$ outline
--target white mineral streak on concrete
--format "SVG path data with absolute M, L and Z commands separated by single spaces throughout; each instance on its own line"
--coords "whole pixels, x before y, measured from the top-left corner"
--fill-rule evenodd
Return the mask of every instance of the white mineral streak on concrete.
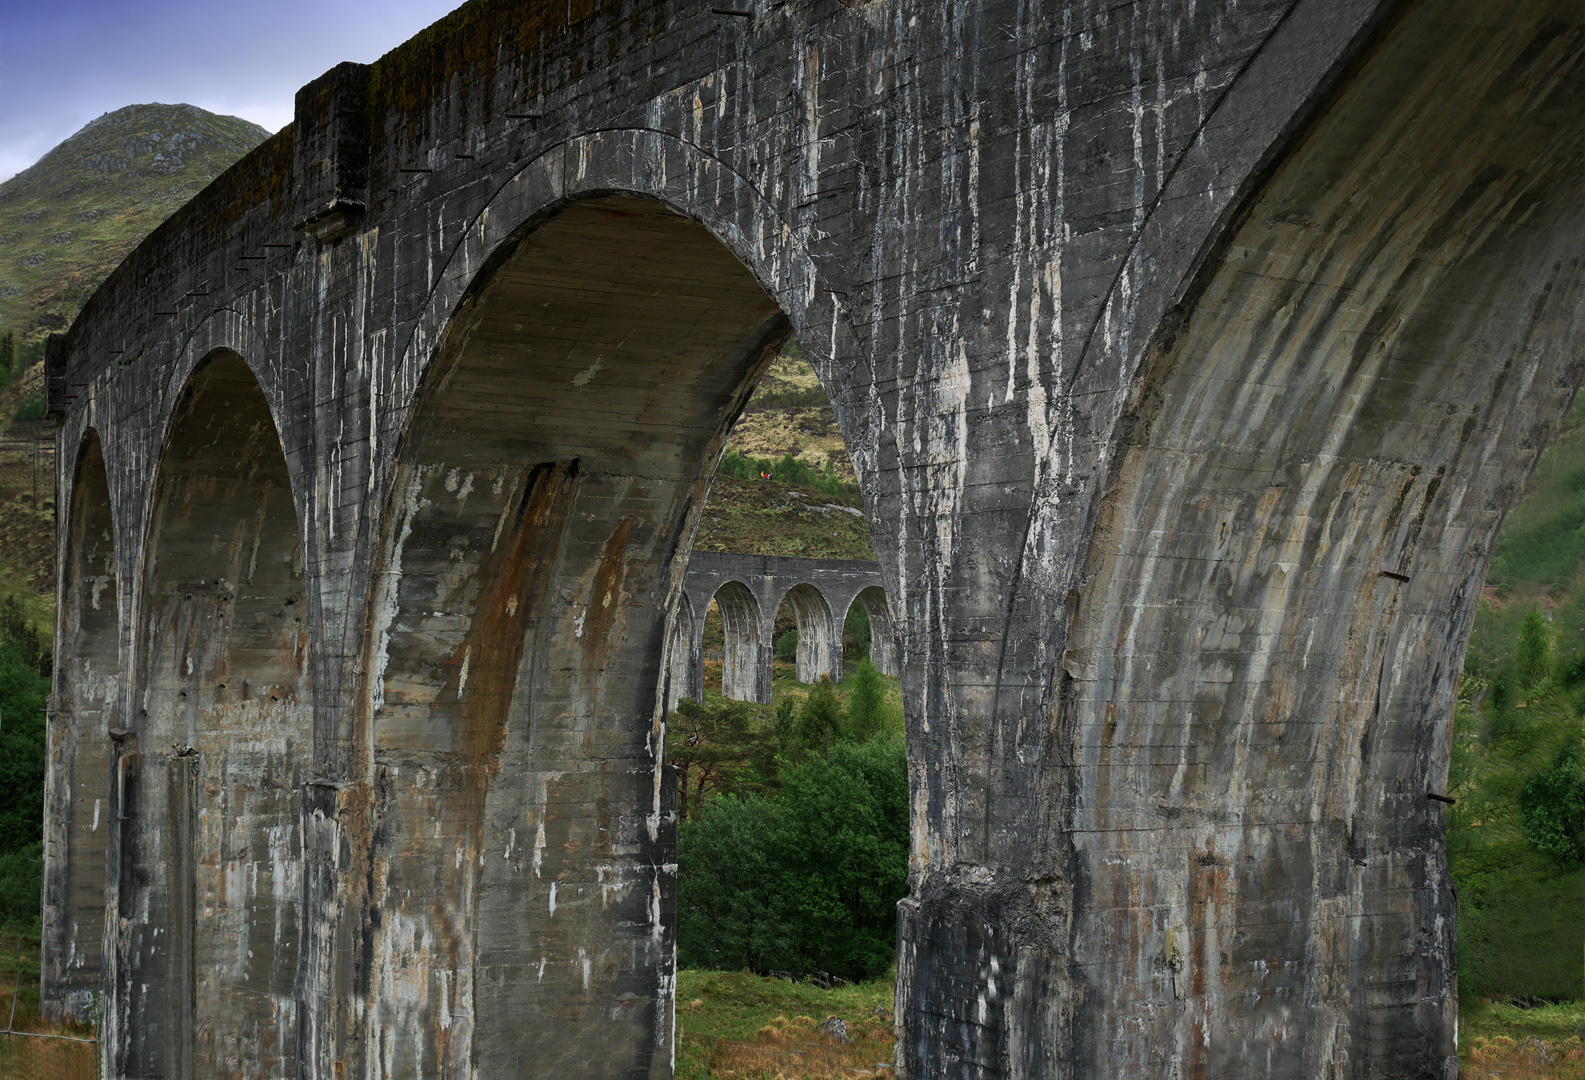
M 431 504 L 420 495 L 425 479 L 425 468 L 415 467 L 410 472 L 400 494 L 397 507 L 397 535 L 394 543 L 390 545 L 382 572 L 376 584 L 377 598 L 374 607 L 374 662 L 370 683 L 371 713 L 377 716 L 384 707 L 385 676 L 389 663 L 389 646 L 391 632 L 400 613 L 400 591 L 403 553 L 416 517 Z

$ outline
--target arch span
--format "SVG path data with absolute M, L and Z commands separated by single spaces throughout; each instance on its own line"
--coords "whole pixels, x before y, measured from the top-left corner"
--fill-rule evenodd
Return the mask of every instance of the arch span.
M 784 594 L 781 601 L 790 607 L 796 622 L 798 636 L 795 677 L 799 682 L 812 683 L 825 676 L 838 683 L 842 677 L 841 628 L 835 624 L 832 609 L 823 592 L 808 581 L 796 584 Z
M 765 677 L 767 643 L 763 640 L 761 606 L 752 591 L 740 581 L 732 580 L 723 583 L 716 591 L 712 599 L 722 619 L 723 633 L 723 664 L 721 693 L 726 697 L 745 701 L 764 702 L 769 700 L 769 688 Z
M 869 660 L 881 675 L 896 676 L 900 674 L 900 665 L 890 611 L 884 589 L 877 584 L 863 589 L 856 594 L 849 605 L 849 611 L 854 603 L 860 605 L 866 614 L 870 629 L 870 651 Z
M 301 533 L 285 460 L 270 409 L 244 359 L 224 351 L 206 358 L 194 371 L 175 406 L 155 481 L 141 588 L 139 701 L 123 749 L 125 831 L 121 839 L 117 904 L 123 927 L 118 945 L 120 1057 L 114 1066 L 128 1076 L 224 1076 L 241 1065 L 259 1077 L 295 1076 L 301 870 L 301 799 L 312 748 L 311 684 L 304 617 Z
M 650 200 L 614 195 L 570 203 L 523 234 L 474 286 L 444 338 L 406 440 L 385 533 L 372 612 L 369 771 L 382 838 L 375 847 L 368 1009 L 383 1072 L 485 1075 L 531 1060 L 548 1076 L 586 1070 L 588 1045 L 557 1030 L 563 1022 L 599 1024 L 605 1072 L 636 1075 L 670 1058 L 672 791 L 663 781 L 663 713 L 656 709 L 673 567 L 722 445 L 759 369 L 789 332 L 785 317 L 742 264 L 704 227 Z M 558 1024 L 522 1023 L 523 1016 L 558 1016 Z
M 1105 971 L 1129 1005 L 1081 1024 L 1085 1056 L 1121 1074 L 1235 1075 L 1303 1015 L 1303 1040 L 1259 1072 L 1267 1077 L 1454 1075 L 1454 906 L 1444 841 L 1446 810 L 1426 793 L 1445 790 L 1450 719 L 1464 650 L 1496 529 L 1581 380 L 1585 281 L 1585 12 L 1572 4 L 1412 4 L 1250 206 L 1184 325 L 1156 361 L 1098 533 L 1072 648 L 1077 775 L 1073 837 L 1096 905 L 1073 924 L 1076 969 Z M 1146 956 L 1181 956 L 1171 977 L 1100 958 L 1103 937 L 1122 933 Z M 1366 988 L 1391 984 L 1413 988 L 1412 998 L 1381 997 Z M 1192 1005 L 1172 989 L 1177 982 L 1206 989 Z
M 45 916 L 41 931 L 43 1005 L 47 1015 L 87 1021 L 99 995 L 105 918 L 108 837 L 116 816 L 111 802 L 112 730 L 121 727 L 117 713 L 121 683 L 121 630 L 114 516 L 99 433 L 90 427 L 80 446 L 74 469 L 59 592 L 58 655 L 49 737 L 45 824 Z

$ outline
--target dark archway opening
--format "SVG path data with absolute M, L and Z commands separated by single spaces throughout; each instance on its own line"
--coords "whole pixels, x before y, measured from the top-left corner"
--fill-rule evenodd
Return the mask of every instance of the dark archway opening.
M 44 918 L 41 934 L 43 1006 L 48 1016 L 81 1021 L 91 1018 L 100 986 L 105 923 L 108 840 L 115 816 L 111 806 L 112 730 L 120 727 L 116 712 L 121 683 L 119 597 L 113 514 L 103 454 L 97 432 L 90 429 L 79 451 L 74 478 L 62 579 L 59 654 L 66 659 L 56 671 L 55 708 L 49 735 L 49 772 L 45 818 L 46 835 Z
M 665 781 L 663 712 L 655 707 L 666 658 L 675 573 L 729 427 L 765 361 L 788 333 L 788 321 L 744 266 L 704 227 L 648 200 L 614 195 L 570 204 L 531 228 L 491 266 L 450 326 L 406 437 L 375 586 L 367 699 L 372 729 L 367 770 L 381 827 L 372 852 L 369 1020 L 384 1070 L 394 1075 L 500 1071 L 531 1061 L 545 1075 L 587 1072 L 590 1033 L 599 1030 L 604 1072 L 642 1073 L 671 1053 L 674 791 Z
M 158 472 L 143 572 L 140 698 L 122 752 L 123 816 L 119 855 L 120 999 L 125 1004 L 122 1072 L 128 1075 L 223 1075 L 242 1067 L 261 1076 L 284 1076 L 295 1071 L 301 880 L 301 798 L 311 763 L 312 705 L 301 539 L 288 470 L 269 405 L 245 361 L 221 352 L 195 369 L 174 411 Z

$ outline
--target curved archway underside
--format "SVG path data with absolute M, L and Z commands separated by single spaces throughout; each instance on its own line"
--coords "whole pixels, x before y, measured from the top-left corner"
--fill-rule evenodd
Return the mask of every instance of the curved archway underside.
M 1444 785 L 1453 704 L 1467 636 L 1496 529 L 1579 384 L 1585 340 L 1585 12 L 1573 5 L 1430 3 L 1408 10 L 1251 205 L 1175 339 L 1156 358 L 1096 536 L 1070 659 L 1076 795 L 1070 834 L 1090 902 L 1072 924 L 1073 962 L 1130 1003 L 1081 1028 L 1086 1057 L 1127 1074 L 1256 1075 L 1275 1077 L 1453 1075 L 1455 1056 L 1454 906 L 1443 844 L 1444 808 L 1425 794 Z M 1119 932 L 1138 942 L 1131 961 L 1100 946 Z M 1412 996 L 1379 994 L 1384 984 L 1416 988 Z
M 672 785 L 662 782 L 664 729 L 656 703 L 675 566 L 725 438 L 759 369 L 789 332 L 785 318 L 744 267 L 706 229 L 649 200 L 609 197 L 571 203 L 532 229 L 490 267 L 451 325 L 419 403 L 395 486 L 372 618 L 370 773 L 379 838 L 372 852 L 369 1012 L 381 1074 L 473 1075 L 531 1059 L 546 1075 L 577 1072 L 588 1049 L 553 1026 L 519 1023 L 526 1015 L 599 1025 L 609 1071 L 646 1070 L 670 1047 L 671 928 L 668 921 Z
M 834 624 L 831 606 L 818 588 L 808 583 L 801 583 L 788 590 L 781 601 L 791 609 L 798 631 L 795 678 L 801 683 L 813 683 L 824 677 L 839 683 L 842 677 L 841 627 Z
M 891 615 L 884 589 L 879 586 L 871 586 L 857 593 L 849 605 L 849 611 L 854 603 L 860 605 L 866 614 L 870 628 L 870 645 L 869 660 L 880 674 L 890 676 L 899 676 L 900 668 Z
M 113 1066 L 128 1076 L 296 1076 L 297 977 L 301 933 L 303 793 L 312 776 L 312 707 L 301 537 L 290 480 L 270 408 L 245 361 L 223 352 L 198 365 L 180 396 L 159 465 L 142 579 L 138 697 L 120 755 L 122 834 L 114 902 L 121 924 L 114 981 L 120 1008 L 105 1020 L 118 1030 L 121 1052 Z
M 769 700 L 769 689 L 763 676 L 763 656 L 766 645 L 762 638 L 760 605 L 752 592 L 740 581 L 728 581 L 717 590 L 712 600 L 721 618 L 723 637 L 721 692 L 723 696 L 737 700 L 761 702 Z M 698 630 L 702 637 L 704 628 L 702 623 Z
M 112 731 L 121 727 L 117 713 L 122 680 L 120 606 L 113 515 L 104 458 L 98 432 L 90 431 L 77 456 L 63 562 L 59 654 L 63 659 L 56 672 L 54 713 L 49 733 L 45 818 L 45 917 L 41 930 L 43 1005 L 46 1015 L 83 1022 L 92 1018 L 101 989 L 110 829 L 119 814 L 110 794 L 113 763 Z

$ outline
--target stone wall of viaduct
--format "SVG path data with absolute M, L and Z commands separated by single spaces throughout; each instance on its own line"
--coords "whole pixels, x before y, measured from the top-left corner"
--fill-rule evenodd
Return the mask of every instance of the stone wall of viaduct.
M 153 233 L 100 289 L 49 358 L 65 510 L 48 804 L 45 991 L 64 1010 L 102 987 L 108 1071 L 125 1076 L 669 1076 L 673 1021 L 674 812 L 663 763 L 667 625 L 713 464 L 764 360 L 793 331 L 815 361 L 858 471 L 900 646 L 913 797 L 913 866 L 899 921 L 898 1033 L 909 1077 L 1349 1077 L 1454 1075 L 1454 911 L 1438 804 L 1459 665 L 1495 530 L 1578 384 L 1585 129 L 1585 12 L 1565 0 L 1066 0 L 745 0 L 741 16 L 699 0 L 474 1 L 371 66 L 341 66 L 299 93 L 296 119 Z

